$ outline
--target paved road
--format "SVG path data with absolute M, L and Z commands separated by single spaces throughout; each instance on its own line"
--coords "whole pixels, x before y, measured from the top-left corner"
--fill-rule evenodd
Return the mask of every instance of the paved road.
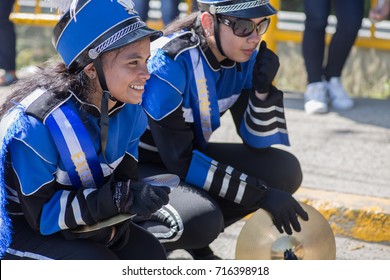
M 289 132 L 292 146 L 287 149 L 298 157 L 302 166 L 304 177 L 301 190 L 295 195 L 299 198 L 309 198 L 329 220 L 336 235 L 336 259 L 380 259 L 390 260 L 390 150 L 390 100 L 356 99 L 356 106 L 353 110 L 342 112 L 331 112 L 325 115 L 308 115 L 303 111 L 303 94 L 286 94 L 285 106 Z M 216 252 L 229 259 L 234 257 L 236 238 L 244 222 L 243 221 L 226 230 L 212 245 Z M 231 116 L 227 115 L 222 118 L 224 127 L 213 136 L 212 141 L 240 141 L 233 127 Z M 367 242 L 374 235 L 380 238 L 382 242 Z M 330 212 L 332 216 L 327 216 Z
M 390 244 L 373 243 L 340 236 L 336 236 L 336 260 L 390 260 Z M 235 255 L 236 241 L 241 229 L 246 221 L 240 221 L 228 228 L 211 244 L 211 248 L 214 250 L 215 254 L 226 260 L 235 260 Z M 191 256 L 184 250 L 178 250 L 173 252 L 169 256 L 170 259 L 183 259 L 192 260 Z M 314 248 L 307 248 L 310 250 L 314 250 Z
M 287 122 L 292 147 L 286 148 L 299 158 L 302 166 L 304 177 L 302 185 L 310 188 L 384 198 L 390 198 L 390 100 L 356 99 L 356 106 L 353 110 L 342 112 L 331 112 L 325 115 L 308 115 L 304 113 L 302 94 L 286 94 L 285 102 Z M 235 132 L 230 115 L 225 115 L 221 127 L 213 137 L 213 141 L 240 141 Z

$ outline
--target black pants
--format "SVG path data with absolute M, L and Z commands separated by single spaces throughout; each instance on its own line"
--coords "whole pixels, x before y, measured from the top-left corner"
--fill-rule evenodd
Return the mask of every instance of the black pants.
M 248 214 L 256 211 L 259 207 L 247 208 L 222 198 L 207 193 L 201 189 L 187 184 L 182 184 L 171 192 L 169 205 L 160 211 L 149 220 L 137 222 L 142 226 L 147 229 L 162 241 L 166 250 L 183 249 L 195 249 L 207 246 L 228 226 L 241 219 Z M 272 148 L 261 150 L 253 150 L 242 144 L 232 143 L 210 143 L 207 149 L 202 152 L 218 161 L 229 165 L 240 171 L 263 180 L 271 187 L 280 189 L 293 194 L 300 186 L 302 179 L 302 174 L 299 162 L 293 155 L 280 149 Z M 140 164 L 140 172 L 142 177 L 168 172 L 162 165 Z
M 308 83 L 320 82 L 324 76 L 327 80 L 332 77 L 340 77 L 343 69 L 362 23 L 364 8 L 364 0 L 337 0 L 333 1 L 329 0 L 304 0 L 306 18 L 304 34 L 303 35 L 302 50 L 308 76 Z M 332 4 L 337 18 L 337 25 L 335 34 L 332 37 L 327 56 L 324 62 L 325 52 L 325 33 L 328 22 L 328 16 L 330 15 Z
M 166 259 L 166 254 L 164 249 L 161 244 L 153 235 L 134 223 L 130 223 L 130 236 L 129 241 L 125 247 L 118 251 L 114 251 L 97 242 L 85 239 L 67 240 L 58 234 L 46 236 L 41 235 L 34 232 L 23 217 L 19 217 L 12 220 L 13 230 L 14 231 L 12 244 L 5 255 L 4 259 L 12 260 L 23 259 L 40 259 L 75 260 L 121 260 Z
M 16 69 L 16 35 L 14 25 L 9 19 L 10 14 L 12 10 L 15 0 L 1 0 L 0 3 L 0 69 L 3 69 L 7 71 Z

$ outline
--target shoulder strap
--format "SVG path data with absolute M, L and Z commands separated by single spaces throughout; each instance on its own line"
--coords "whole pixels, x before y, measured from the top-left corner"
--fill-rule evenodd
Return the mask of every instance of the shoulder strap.
M 55 94 L 51 91 L 45 90 L 47 89 L 38 88 L 21 101 L 21 104 L 25 109 L 26 114 L 32 116 L 37 119 L 44 123 L 45 119 L 51 112 L 71 98 L 71 94 L 69 92 L 61 95 Z
M 166 52 L 166 53 L 171 59 L 175 60 L 177 56 L 178 56 L 182 53 L 187 50 L 196 48 L 200 43 L 200 40 L 198 36 L 194 32 L 188 31 L 184 31 L 172 35 L 172 37 L 163 37 L 157 40 L 161 40 L 160 46 L 162 50 Z
M 78 188 L 83 187 L 97 187 L 102 185 L 104 176 L 100 163 L 92 142 L 87 132 L 78 115 L 65 103 L 50 114 L 46 119 L 46 124 L 50 131 L 61 157 L 67 172 L 73 185 Z
M 199 56 L 199 53 L 197 49 L 191 49 L 190 51 L 191 60 L 193 68 L 197 93 L 191 93 L 191 100 L 194 118 L 195 132 L 199 145 L 204 148 L 206 146 L 213 131 L 220 126 L 218 102 L 215 91 L 211 88 L 208 88 L 207 81 L 202 60 Z

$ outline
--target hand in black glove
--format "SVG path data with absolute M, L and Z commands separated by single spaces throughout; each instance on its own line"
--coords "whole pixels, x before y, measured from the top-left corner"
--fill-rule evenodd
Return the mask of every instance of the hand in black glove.
M 130 209 L 130 213 L 137 214 L 141 216 L 148 217 L 159 209 L 164 205 L 168 204 L 169 198 L 170 188 L 163 186 L 152 186 L 146 183 L 142 182 L 132 182 L 130 185 L 131 190 L 133 193 L 133 203 Z
M 130 181 L 127 182 L 119 181 L 114 183 L 113 190 L 113 199 L 118 209 L 118 213 L 125 214 L 137 214 L 141 216 L 148 217 L 159 209 L 164 205 L 168 203 L 169 199 L 170 188 L 163 186 L 152 186 L 146 183 L 142 182 L 132 181 L 130 184 Z
M 133 203 L 133 194 L 130 188 L 130 181 L 124 182 L 126 181 L 116 181 L 118 182 L 114 182 L 112 191 L 113 193 L 113 199 L 116 206 L 118 210 L 118 213 L 122 214 L 126 214 L 130 213 L 130 209 Z
M 278 71 L 280 65 L 278 56 L 274 52 L 267 48 L 266 42 L 262 41 L 260 45 L 259 51 L 256 57 L 256 61 L 254 65 L 253 72 L 253 76 L 252 81 L 254 89 L 259 93 L 265 93 L 269 92 L 270 88 L 275 77 Z
M 285 232 L 290 235 L 292 234 L 291 225 L 296 232 L 300 232 L 301 228 L 298 219 L 298 214 L 303 220 L 307 221 L 309 219 L 308 215 L 301 206 L 289 193 L 273 188 L 269 188 L 268 193 L 260 204 L 260 208 L 262 208 L 269 212 L 272 216 L 273 221 L 280 233 L 284 233 L 283 232 L 282 226 Z

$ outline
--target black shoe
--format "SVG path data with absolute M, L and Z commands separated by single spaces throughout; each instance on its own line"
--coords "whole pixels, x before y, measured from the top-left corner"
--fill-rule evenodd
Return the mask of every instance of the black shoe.
M 209 246 L 206 247 L 198 249 L 187 249 L 186 251 L 191 255 L 194 260 L 222 260 L 221 258 L 215 255 Z

